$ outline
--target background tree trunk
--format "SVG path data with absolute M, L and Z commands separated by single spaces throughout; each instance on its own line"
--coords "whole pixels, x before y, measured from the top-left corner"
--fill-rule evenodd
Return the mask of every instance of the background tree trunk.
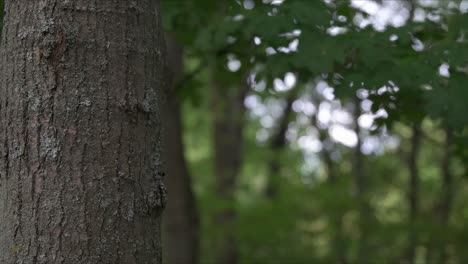
M 222 264 L 234 264 L 238 262 L 238 250 L 234 231 L 236 215 L 235 208 L 235 194 L 237 177 L 241 170 L 242 158 L 243 132 L 245 105 L 244 107 L 244 100 L 247 90 L 247 84 L 239 84 L 238 86 L 226 85 L 222 81 L 222 74 L 227 74 L 220 70 L 215 70 L 213 78 L 213 90 L 214 144 L 214 161 L 216 181 L 216 193 L 221 202 L 221 208 L 216 216 L 216 222 L 223 230 L 219 243 L 219 249 L 217 253 L 217 263 Z
M 164 156 L 166 171 L 168 175 L 165 180 L 168 191 L 169 200 L 164 215 L 165 249 L 167 255 L 166 259 L 168 264 L 194 264 L 198 262 L 199 237 L 199 218 L 194 195 L 192 189 L 192 183 L 184 154 L 183 135 L 183 130 L 181 114 L 181 104 L 176 94 L 176 80 L 180 79 L 183 66 L 183 53 L 182 49 L 170 35 L 166 34 L 166 38 L 168 59 L 168 68 L 170 73 L 166 75 L 168 79 L 166 102 L 162 110 L 164 129 L 163 138 L 164 136 Z
M 331 147 L 332 142 L 327 129 L 320 128 L 318 117 L 318 111 L 311 117 L 311 125 L 317 129 L 318 137 L 322 145 L 322 150 L 318 153 L 324 165 L 327 180 L 327 184 L 334 187 L 338 184 L 338 175 L 335 162 L 333 161 L 331 152 L 332 146 Z M 343 232 L 343 224 L 342 226 L 344 212 L 342 207 L 336 208 L 329 215 L 329 220 L 333 229 L 333 234 L 331 240 L 334 257 L 333 259 L 334 263 L 347 263 L 346 254 L 346 241 Z M 319 98 L 314 98 L 313 103 L 319 110 L 320 102 Z M 342 199 L 340 196 L 336 199 Z M 318 95 L 313 96 L 318 97 Z
M 442 158 L 441 167 L 442 188 L 440 210 L 440 220 L 441 228 L 446 231 L 444 232 L 447 237 L 443 236 L 442 237 L 440 242 L 438 260 L 436 260 L 440 263 L 447 263 L 448 254 L 447 247 L 450 241 L 446 238 L 449 237 L 450 231 L 450 218 L 452 210 L 453 204 L 453 200 L 455 195 L 454 184 L 454 178 L 453 173 L 451 168 L 453 140 L 453 131 L 449 127 L 445 128 L 445 132 L 444 153 Z
M 7 1 L 0 63 L 0 257 L 0 263 L 65 263 L 69 264 L 118 263 L 161 263 L 160 215 L 165 203 L 165 193 L 161 178 L 159 105 L 162 85 L 163 55 L 158 2 L 149 0 L 81 1 L 38 0 L 34 1 Z
M 270 144 L 270 149 L 271 151 L 267 166 L 268 170 L 268 177 L 267 181 L 265 194 L 268 199 L 272 200 L 276 198 L 278 194 L 278 188 L 281 182 L 280 174 L 281 168 L 281 155 L 287 147 L 286 135 L 290 121 L 292 110 L 292 106 L 297 97 L 297 89 L 295 89 L 289 93 L 286 99 L 286 106 L 283 112 L 282 116 L 278 121 L 278 125 L 277 129 L 272 138 Z
M 355 121 L 355 129 L 354 131 L 357 137 L 357 142 L 354 153 L 352 164 L 352 171 L 354 179 L 354 183 L 358 202 L 359 224 L 359 230 L 360 234 L 358 248 L 358 263 L 365 263 L 371 261 L 368 257 L 369 255 L 369 245 L 368 241 L 369 231 L 368 233 L 371 215 L 371 211 L 367 198 L 367 181 L 363 163 L 362 144 L 362 140 L 361 129 L 359 123 L 359 119 L 362 114 L 360 98 L 356 97 L 355 100 L 355 111 L 354 115 Z
M 409 184 L 408 198 L 409 204 L 409 229 L 408 240 L 409 246 L 408 250 L 407 259 L 408 263 L 413 263 L 416 256 L 416 249 L 418 242 L 418 233 L 416 229 L 417 223 L 417 218 L 419 214 L 419 189 L 420 181 L 419 176 L 418 161 L 420 152 L 422 131 L 421 130 L 421 125 L 418 123 L 412 125 L 411 148 L 408 160 L 408 167 L 410 175 Z

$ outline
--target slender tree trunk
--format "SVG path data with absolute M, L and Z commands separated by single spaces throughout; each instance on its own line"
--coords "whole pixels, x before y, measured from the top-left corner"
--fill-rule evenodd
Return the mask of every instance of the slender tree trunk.
M 366 193 L 367 192 L 366 179 L 363 163 L 362 144 L 361 130 L 359 125 L 358 120 L 362 113 L 360 104 L 360 100 L 356 97 L 355 102 L 355 133 L 357 137 L 357 143 L 355 149 L 352 166 L 352 171 L 353 171 L 356 194 L 358 202 L 359 224 L 360 235 L 358 249 L 358 263 L 366 263 L 370 262 L 369 256 L 368 233 L 369 224 L 371 215 Z
M 335 259 L 335 263 L 347 263 L 345 249 L 345 241 L 344 237 L 342 224 L 343 214 L 342 208 L 334 208 L 330 215 L 331 219 L 330 219 L 333 229 L 333 235 L 332 240 L 334 252 Z M 337 176 L 335 170 L 335 165 L 332 159 L 331 154 L 325 147 L 323 143 L 327 140 L 328 136 L 325 131 L 320 131 L 320 139 L 322 143 L 323 148 L 320 155 L 325 165 L 326 172 L 328 184 L 332 186 L 336 186 L 337 182 Z
M 5 2 L 5 20 L 0 59 L 0 263 L 43 263 L 88 264 L 109 263 L 152 264 L 161 262 L 160 216 L 165 203 L 165 192 L 161 177 L 160 142 L 160 118 L 159 114 L 164 50 L 160 48 L 162 43 L 160 28 L 158 1 L 145 0 L 135 1 L 120 0 L 112 1 L 62 1 L 56 0 L 10 1 Z
M 169 195 L 169 200 L 164 215 L 165 247 L 167 255 L 167 263 L 172 264 L 196 264 L 198 260 L 199 236 L 199 218 L 194 195 L 192 189 L 192 183 L 184 153 L 183 136 L 183 130 L 181 114 L 181 104 L 176 94 L 175 88 L 176 80 L 180 79 L 183 65 L 183 53 L 182 49 L 170 35 L 166 34 L 166 38 L 168 58 L 168 79 L 166 103 L 162 109 L 163 122 L 164 126 L 163 140 L 164 144 L 164 157 L 166 170 L 168 175 L 165 180 Z
M 296 98 L 297 94 L 295 90 L 291 91 L 286 100 L 286 107 L 281 118 L 276 132 L 272 138 L 270 145 L 271 152 L 270 153 L 270 158 L 268 162 L 268 179 L 266 189 L 266 197 L 270 199 L 274 199 L 278 193 L 278 186 L 280 183 L 279 175 L 281 168 L 280 159 L 282 153 L 286 147 L 286 135 L 288 128 L 291 114 L 292 110 L 292 106 Z
M 234 264 L 238 262 L 238 249 L 234 232 L 236 218 L 235 203 L 235 194 L 237 177 L 241 169 L 243 152 L 242 154 L 243 137 L 244 117 L 245 108 L 244 105 L 244 100 L 247 90 L 247 84 L 242 84 L 238 86 L 234 86 L 224 83 L 222 75 L 225 74 L 222 70 L 216 70 L 213 79 L 213 91 L 214 145 L 214 161 L 216 180 L 216 191 L 217 195 L 220 199 L 222 206 L 216 217 L 217 224 L 223 229 L 223 233 L 218 244 L 219 248 L 217 255 L 217 263 L 222 264 Z
M 348 263 L 346 256 L 345 239 L 344 237 L 342 224 L 343 218 L 343 212 L 342 208 L 336 208 L 330 213 L 331 217 L 330 221 L 333 228 L 333 232 L 332 241 L 334 252 L 334 257 L 335 263 L 342 263 L 340 264 Z M 322 151 L 321 155 L 326 167 L 328 183 L 333 186 L 336 186 L 337 182 L 337 178 L 335 172 L 335 165 L 328 151 Z
M 440 220 L 441 226 L 444 230 L 448 230 L 449 228 L 450 215 L 451 213 L 454 194 L 453 175 L 451 169 L 452 149 L 453 133 L 450 128 L 446 128 L 445 132 L 446 136 L 444 148 L 444 155 L 441 162 L 442 190 L 441 202 L 440 211 Z M 440 244 L 440 251 L 439 256 L 438 263 L 444 263 L 447 259 L 447 255 L 446 248 L 447 244 L 447 240 L 444 236 Z
M 407 256 L 407 261 L 412 264 L 416 256 L 415 252 L 418 242 L 418 233 L 416 229 L 417 224 L 417 220 L 419 213 L 419 186 L 420 184 L 418 162 L 420 152 L 421 144 L 421 125 L 418 123 L 412 125 L 411 148 L 408 160 L 408 167 L 410 175 L 408 196 L 409 208 L 409 231 L 408 236 L 409 246 Z
M 345 241 L 344 237 L 342 224 L 343 216 L 343 211 L 339 208 L 334 208 L 329 215 L 330 221 L 334 232 L 332 238 L 332 243 L 334 259 L 334 263 L 347 263 L 345 248 Z M 327 146 L 327 141 L 329 138 L 328 131 L 320 128 L 316 113 L 312 118 L 312 124 L 317 130 L 319 134 L 319 139 L 322 145 L 322 149 L 320 152 L 320 157 L 325 166 L 325 170 L 327 182 L 330 186 L 336 186 L 338 179 L 337 174 L 335 169 L 336 165 L 333 160 L 331 154 L 330 150 L 330 146 Z M 318 108 L 320 101 L 315 99 L 314 103 Z

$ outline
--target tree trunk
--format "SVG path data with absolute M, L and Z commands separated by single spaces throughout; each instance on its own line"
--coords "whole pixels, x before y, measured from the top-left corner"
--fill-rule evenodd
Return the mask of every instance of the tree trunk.
M 361 130 L 359 125 L 358 120 L 362 113 L 360 101 L 356 96 L 355 103 L 355 133 L 357 137 L 357 145 L 356 145 L 353 159 L 352 168 L 354 179 L 354 183 L 358 202 L 359 224 L 359 230 L 360 234 L 358 248 L 358 263 L 366 263 L 370 261 L 369 257 L 368 232 L 370 219 L 371 215 L 366 193 L 367 191 L 366 180 L 363 162 L 363 155 L 361 150 L 362 144 Z
M 451 168 L 453 136 L 453 132 L 450 128 L 446 128 L 445 131 L 446 136 L 445 140 L 444 149 L 444 153 L 441 164 L 442 192 L 441 198 L 440 215 L 441 228 L 447 231 L 444 235 L 450 234 L 450 217 L 452 209 L 453 203 L 454 194 L 453 175 Z M 447 259 L 447 246 L 448 242 L 449 242 L 445 236 L 442 236 L 442 240 L 440 244 L 439 249 L 438 263 L 446 263 Z
M 418 234 L 416 229 L 417 223 L 417 219 L 419 212 L 419 175 L 418 162 L 421 144 L 421 128 L 420 124 L 413 124 L 412 128 L 411 145 L 411 150 L 409 154 L 408 165 L 410 176 L 408 197 L 409 203 L 409 232 L 408 237 L 409 245 L 407 257 L 407 261 L 412 264 L 416 256 L 415 252 L 418 242 Z
M 160 215 L 165 203 L 165 192 L 162 180 L 160 153 L 160 117 L 159 112 L 163 66 L 162 36 L 160 29 L 158 1 L 142 0 L 91 1 L 87 0 L 65 1 L 54 0 L 10 1 L 5 2 L 5 21 L 2 39 L 0 81 L 0 263 L 63 263 L 67 264 L 122 263 L 161 263 Z
M 198 262 L 199 231 L 199 218 L 194 195 L 192 189 L 192 182 L 184 155 L 183 132 L 181 113 L 181 104 L 177 97 L 175 87 L 176 81 L 180 76 L 182 71 L 183 59 L 182 49 L 171 36 L 166 34 L 166 38 L 168 58 L 168 63 L 170 74 L 165 74 L 168 76 L 167 95 L 167 101 L 162 110 L 164 129 L 163 137 L 165 166 L 168 175 L 165 180 L 169 195 L 169 200 L 164 215 L 165 248 L 167 263 L 172 264 L 194 264 Z
M 218 226 L 223 229 L 223 233 L 218 244 L 217 263 L 222 264 L 234 264 L 238 262 L 238 250 L 234 231 L 236 215 L 235 208 L 235 193 L 237 177 L 241 169 L 242 159 L 242 155 L 244 116 L 245 109 L 244 104 L 245 95 L 247 91 L 245 83 L 238 86 L 233 86 L 223 82 L 222 74 L 229 74 L 219 70 L 215 70 L 213 78 L 213 98 L 214 136 L 214 161 L 216 181 L 216 192 L 221 202 L 222 206 L 216 216 L 216 221 Z
M 329 210 L 329 220 L 333 229 L 332 242 L 332 254 L 334 263 L 340 263 L 342 264 L 347 263 L 345 239 L 343 231 L 343 212 L 342 208 L 333 208 L 333 210 Z M 325 172 L 327 180 L 327 184 L 334 187 L 338 184 L 338 176 L 336 170 L 336 165 L 332 158 L 331 146 L 327 146 L 327 141 L 330 140 L 328 130 L 322 129 L 320 128 L 318 118 L 318 112 L 314 114 L 311 120 L 312 125 L 317 129 L 319 139 L 322 145 L 322 149 L 319 154 L 320 157 L 325 167 Z M 320 97 L 312 101 L 318 110 L 320 103 Z M 340 196 L 338 199 L 342 199 Z
M 342 226 L 344 212 L 342 208 L 334 208 L 334 211 L 330 212 L 331 220 L 330 218 L 331 225 L 333 229 L 332 242 L 334 253 L 334 262 L 338 264 L 343 264 L 348 263 L 346 255 L 346 240 L 343 233 L 343 224 Z M 335 172 L 335 165 L 328 150 L 323 149 L 321 152 L 321 156 L 325 164 L 327 176 L 327 180 L 329 185 L 336 186 L 337 182 L 337 176 Z M 321 143 L 325 139 L 321 137 Z M 338 199 L 342 199 L 340 196 Z M 325 148 L 325 146 L 322 147 Z
M 291 91 L 286 100 L 286 106 L 284 110 L 283 115 L 279 121 L 279 124 L 276 133 L 274 134 L 270 143 L 271 154 L 268 164 L 268 176 L 266 189 L 265 194 L 268 199 L 273 199 L 277 197 L 278 191 L 278 187 L 281 181 L 280 176 L 281 165 L 280 162 L 281 155 L 286 147 L 286 135 L 288 128 L 291 114 L 292 110 L 292 106 L 297 96 L 296 88 L 295 90 Z

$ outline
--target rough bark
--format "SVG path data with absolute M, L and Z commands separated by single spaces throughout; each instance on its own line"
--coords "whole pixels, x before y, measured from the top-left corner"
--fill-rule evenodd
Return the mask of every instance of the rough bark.
M 281 169 L 280 158 L 282 153 L 286 147 L 286 135 L 288 128 L 291 114 L 292 110 L 292 106 L 297 96 L 297 92 L 293 89 L 287 97 L 286 102 L 286 106 L 283 113 L 283 116 L 280 118 L 276 133 L 274 134 L 270 143 L 271 156 L 268 162 L 268 179 L 265 194 L 268 199 L 273 199 L 277 196 L 278 192 L 278 186 L 280 183 L 279 174 Z
M 164 50 L 160 49 L 162 38 L 160 30 L 158 1 L 140 0 L 91 1 L 87 0 L 63 1 L 56 0 L 10 1 L 5 2 L 5 15 L 0 61 L 0 263 L 63 263 L 67 264 L 120 263 L 161 263 L 160 218 L 165 202 L 165 192 L 163 184 L 160 157 L 160 118 L 159 114 Z
M 194 264 L 198 262 L 199 235 L 199 218 L 194 195 L 192 189 L 192 183 L 184 153 L 183 136 L 183 130 L 181 114 L 181 104 L 176 94 L 175 88 L 177 81 L 180 77 L 183 65 L 183 53 L 182 49 L 170 35 L 166 34 L 169 74 L 165 74 L 168 78 L 168 82 L 166 94 L 167 101 L 162 108 L 164 131 L 163 135 L 165 168 L 168 176 L 164 177 L 168 192 L 168 203 L 164 215 L 164 220 L 165 250 L 167 263 L 172 264 Z
M 216 263 L 223 264 L 234 264 L 238 262 L 238 250 L 236 242 L 234 227 L 235 227 L 236 214 L 234 206 L 237 177 L 241 169 L 242 159 L 243 132 L 245 107 L 244 106 L 244 100 L 247 90 L 247 84 L 240 84 L 237 86 L 223 82 L 223 70 L 215 70 L 213 78 L 213 104 L 214 154 L 214 161 L 216 181 L 216 193 L 223 205 L 216 217 L 217 224 L 224 230 L 221 239 L 218 244 L 217 257 Z

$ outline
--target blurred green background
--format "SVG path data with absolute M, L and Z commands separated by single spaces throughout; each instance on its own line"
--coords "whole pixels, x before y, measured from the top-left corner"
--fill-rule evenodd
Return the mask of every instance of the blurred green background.
M 196 202 L 186 207 L 170 207 L 182 196 L 169 192 L 169 205 L 166 218 L 167 261 L 175 260 L 172 240 L 191 241 L 187 246 L 193 256 L 189 262 L 211 263 L 468 263 L 468 228 L 464 227 L 468 219 L 467 170 L 468 78 L 468 1 L 406 0 L 397 1 L 375 0 L 293 0 L 181 1 L 167 0 L 162 3 L 164 28 L 174 42 L 168 44 L 169 54 L 175 45 L 183 50 L 181 70 L 174 75 L 169 97 L 175 97 L 181 113 L 183 148 L 188 166 L 188 179 L 173 183 L 170 177 L 186 177 L 168 170 L 168 188 L 184 190 Z M 178 220 L 170 210 L 187 210 L 193 221 Z M 175 222 L 185 226 L 178 229 Z

